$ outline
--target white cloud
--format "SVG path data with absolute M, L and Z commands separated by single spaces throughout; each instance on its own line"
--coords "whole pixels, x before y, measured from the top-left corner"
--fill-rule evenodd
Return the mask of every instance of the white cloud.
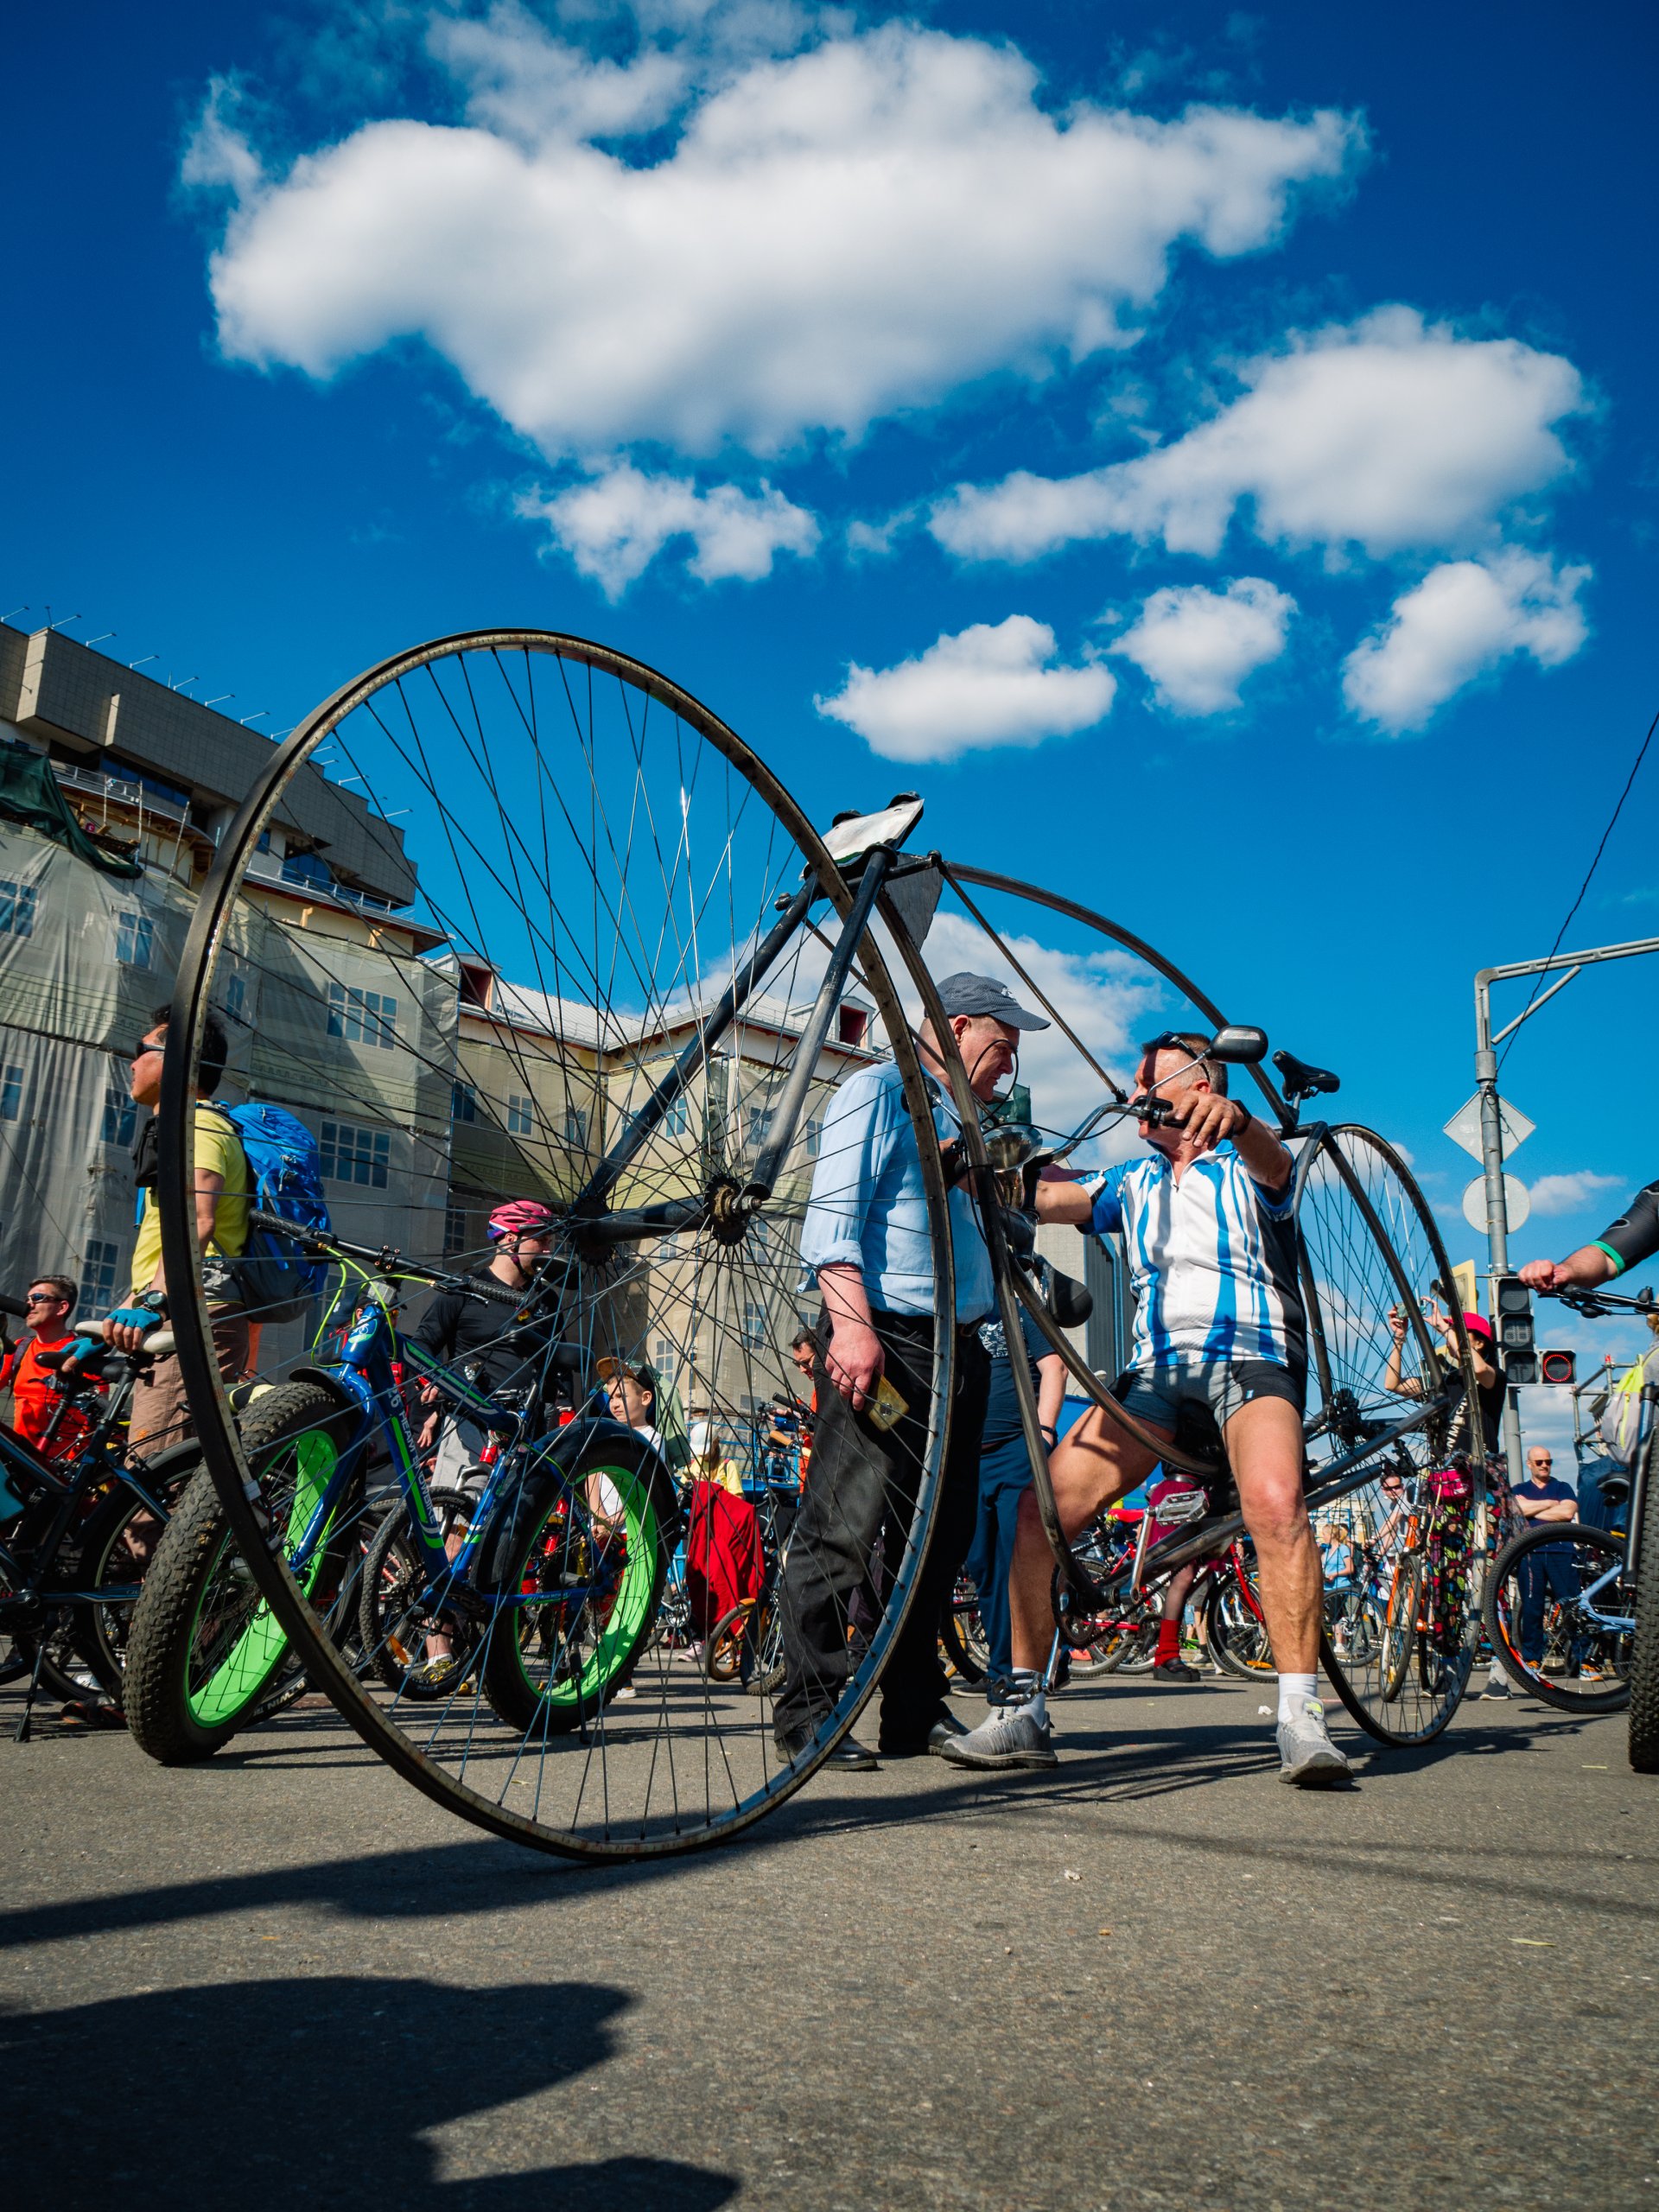
M 1577 1171 L 1572 1173 L 1543 1176 L 1529 1185 L 1532 1213 L 1540 1216 L 1559 1216 L 1578 1212 L 1607 1194 L 1623 1190 L 1622 1179 L 1590 1171 Z
M 1263 579 L 1246 576 L 1234 581 L 1220 594 L 1202 586 L 1169 587 L 1153 593 L 1144 602 L 1139 620 L 1109 649 L 1136 664 L 1153 683 L 1158 703 L 1181 715 L 1210 715 L 1238 707 L 1241 682 L 1282 653 L 1296 601 Z
M 652 129 L 668 120 L 684 90 L 687 71 L 683 57 L 646 44 L 627 65 L 588 56 L 579 48 L 556 39 L 517 0 L 504 0 L 482 18 L 439 16 L 427 31 L 429 49 L 467 89 L 467 111 L 471 123 L 532 149 L 550 139 L 620 136 Z
M 950 760 L 965 752 L 1005 746 L 1035 747 L 1052 736 L 1072 734 L 1101 721 L 1110 710 L 1116 683 L 1110 671 L 1093 661 L 1076 667 L 1053 666 L 1057 642 L 1051 628 L 1027 616 L 1013 615 L 995 626 L 977 624 L 956 635 L 943 635 L 922 654 L 881 671 L 852 664 L 841 693 L 814 701 L 819 712 L 849 725 L 884 758 L 910 761 Z
M 734 65 L 712 90 L 689 93 L 672 150 L 652 162 L 622 161 L 582 134 L 644 124 L 672 93 L 666 70 L 590 61 L 500 10 L 484 23 L 449 24 L 437 41 L 470 92 L 470 124 L 375 122 L 268 178 L 246 149 L 219 150 L 216 172 L 241 192 L 210 269 L 220 345 L 229 357 L 323 376 L 400 338 L 422 338 L 512 426 L 551 454 L 590 456 L 640 440 L 703 453 L 728 440 L 772 452 L 818 428 L 855 436 L 879 416 L 937 402 L 964 382 L 1001 369 L 1040 377 L 1057 360 L 1128 343 L 1183 243 L 1227 257 L 1273 244 L 1300 188 L 1343 175 L 1363 146 L 1357 124 L 1332 111 L 1292 120 L 1200 107 L 1167 122 L 1079 105 L 1058 120 L 1036 104 L 1037 73 L 1015 49 L 899 24 L 828 39 L 804 54 Z
M 553 496 L 527 496 L 518 503 L 521 514 L 546 522 L 556 543 L 569 555 L 579 571 L 596 581 L 614 601 L 672 538 L 690 537 L 693 549 L 685 566 L 705 583 L 734 577 L 753 582 L 768 575 L 779 551 L 810 556 L 818 544 L 817 519 L 767 483 L 753 494 L 730 483 L 700 492 L 690 479 L 650 475 L 625 462 Z
M 1542 667 L 1556 667 L 1579 652 L 1588 632 L 1577 594 L 1592 572 L 1586 567 L 1556 569 L 1549 558 L 1509 548 L 1480 559 L 1442 563 L 1395 602 L 1386 626 L 1355 649 L 1344 664 L 1344 696 L 1351 711 L 1393 735 L 1418 729 L 1461 688 L 1516 653 L 1528 652 Z
M 1403 307 L 1388 307 L 1349 325 L 1289 339 L 1286 349 L 1243 365 L 1243 395 L 1181 438 L 1132 459 L 1065 480 L 1017 472 L 991 487 L 961 486 L 936 506 L 930 525 L 938 542 L 962 558 L 1027 562 L 1070 543 L 1123 534 L 1177 551 L 1215 556 L 1239 505 L 1249 501 L 1254 533 L 1266 543 L 1325 547 L 1336 556 L 1354 545 L 1377 557 L 1412 547 L 1457 549 L 1478 543 L 1515 502 L 1557 480 L 1570 464 L 1554 426 L 1586 406 L 1581 380 L 1571 363 L 1512 340 L 1467 340 Z

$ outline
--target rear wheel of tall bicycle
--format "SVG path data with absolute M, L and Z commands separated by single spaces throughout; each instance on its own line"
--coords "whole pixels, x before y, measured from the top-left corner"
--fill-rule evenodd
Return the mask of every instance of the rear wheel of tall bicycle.
M 207 1759 L 257 1717 L 294 1663 L 288 1630 L 269 1604 L 234 1535 L 220 1494 L 205 1469 L 186 1490 L 155 1553 L 134 1614 L 126 1656 L 124 1705 L 131 1733 L 142 1750 L 163 1764 L 194 1764 Z M 338 1595 L 346 1549 L 343 1522 L 316 1535 L 312 1525 L 336 1468 L 337 1399 L 320 1385 L 296 1382 L 263 1395 L 243 1418 L 240 1442 L 251 1481 L 289 1552 L 313 1534 L 302 1578 L 304 1600 L 332 1606 Z
M 671 1466 L 685 1466 L 688 1414 L 707 1419 L 728 1459 L 747 1451 L 755 1408 L 789 1393 L 791 1339 L 807 1318 L 800 1230 L 833 1089 L 862 1070 L 893 1085 L 920 1150 L 938 1313 L 950 1319 L 944 1192 L 931 1106 L 906 1014 L 874 937 L 867 935 L 806 1081 L 790 1148 L 772 1141 L 798 1047 L 855 896 L 856 855 L 836 831 L 847 871 L 760 760 L 715 716 L 660 674 L 600 645 L 543 632 L 496 631 L 435 641 L 380 664 L 310 715 L 268 764 L 221 844 L 182 957 L 162 1112 L 163 1221 L 192 1189 L 189 1080 L 209 1010 L 227 1017 L 233 1042 L 228 1084 L 289 1106 L 319 1136 L 324 1185 L 341 1235 L 467 1269 L 488 1256 L 485 1224 L 502 1199 L 537 1199 L 555 1215 L 554 1246 L 538 1293 L 580 1371 L 544 1361 L 535 1376 L 549 1422 L 618 1365 L 645 1377 Z M 236 1535 L 314 1680 L 375 1750 L 428 1796 L 502 1835 L 581 1857 L 626 1858 L 683 1850 L 734 1834 L 798 1787 L 850 1725 L 887 1658 L 915 1586 L 943 1464 L 954 1332 L 942 1328 L 917 1395 L 929 1440 L 880 1624 L 810 1742 L 785 1757 L 774 1740 L 772 1699 L 721 1695 L 684 1668 L 639 1664 L 603 1736 L 561 1729 L 563 1691 L 538 1683 L 545 1638 L 523 1646 L 524 1689 L 486 1667 L 441 1702 L 420 1704 L 334 1653 L 263 1544 L 224 1390 L 208 1363 L 202 1308 L 181 1291 L 175 1325 L 200 1433 Z M 267 1327 L 261 1366 L 275 1380 L 308 1356 L 301 1330 Z M 168 1278 L 188 1286 L 198 1261 L 181 1236 Z
M 1379 1487 L 1383 1475 L 1398 1475 L 1438 1529 L 1435 1565 L 1403 1586 L 1409 1562 L 1402 1562 L 1386 1599 L 1380 1632 L 1336 1652 L 1328 1632 L 1321 1640 L 1322 1662 L 1341 1702 L 1360 1725 L 1381 1741 L 1402 1745 L 1428 1741 L 1448 1724 L 1464 1693 L 1477 1639 L 1485 1550 L 1484 1445 L 1468 1338 L 1453 1297 L 1449 1261 L 1432 1214 L 1402 1158 L 1376 1133 L 1345 1124 L 1322 1131 L 1301 1148 L 1294 1191 L 1297 1283 L 1307 1328 L 1306 1488 L 1316 1512 L 1352 1497 L 1369 1527 L 1381 1524 L 1393 1508 Z M 1426 1301 L 1449 1317 L 1449 1341 L 1425 1314 Z M 1404 1341 L 1396 1359 L 1393 1316 L 1403 1324 Z
M 1634 1597 L 1624 1567 L 1625 1543 L 1611 1532 L 1575 1523 L 1531 1529 L 1499 1554 L 1484 1593 L 1482 1620 L 1493 1649 L 1515 1686 L 1559 1710 L 1591 1714 L 1621 1711 L 1630 1703 L 1633 1632 L 1626 1624 L 1634 1612 Z M 1535 1573 L 1544 1586 L 1537 1592 L 1542 1650 L 1535 1661 L 1523 1656 L 1527 1588 Z

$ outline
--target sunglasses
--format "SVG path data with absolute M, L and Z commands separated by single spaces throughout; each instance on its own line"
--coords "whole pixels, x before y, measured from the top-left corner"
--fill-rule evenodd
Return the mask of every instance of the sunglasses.
M 60 1294 L 39 1294 L 30 1293 L 25 1297 L 25 1305 L 33 1305 L 66 1302 Z
M 129 1065 L 153 1052 L 162 1052 L 165 1048 L 164 1039 L 161 1042 L 141 1040 L 128 1053 Z

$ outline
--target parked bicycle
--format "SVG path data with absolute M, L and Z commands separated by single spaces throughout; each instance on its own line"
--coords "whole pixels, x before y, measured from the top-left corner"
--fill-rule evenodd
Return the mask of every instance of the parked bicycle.
M 14 1731 L 17 1741 L 28 1741 L 40 1692 L 73 1704 L 91 1698 L 105 1702 L 112 1719 L 123 1706 L 130 1627 L 144 1577 L 182 1490 L 200 1466 L 200 1448 L 186 1440 L 140 1460 L 128 1449 L 124 1423 L 135 1378 L 173 1346 L 169 1331 L 156 1331 L 146 1339 L 143 1351 L 124 1357 L 101 1344 L 85 1351 L 73 1371 L 64 1372 L 73 1347 L 41 1354 L 41 1364 L 58 1374 L 63 1405 L 91 1424 L 77 1452 L 68 1459 L 48 1459 L 9 1427 L 0 1426 L 0 1630 L 12 1643 L 11 1677 L 27 1680 L 24 1707 Z

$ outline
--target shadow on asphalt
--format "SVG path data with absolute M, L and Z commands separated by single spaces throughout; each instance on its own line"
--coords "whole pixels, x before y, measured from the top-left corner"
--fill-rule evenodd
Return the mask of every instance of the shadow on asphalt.
M 0 2057 L 16 2124 L 7 2130 L 10 2196 L 15 2205 L 237 2206 L 259 2201 L 279 2207 L 429 2206 L 443 2212 L 615 2212 L 619 2205 L 648 2206 L 655 2212 L 715 2212 L 738 2192 L 735 2177 L 670 2160 L 620 2158 L 485 2177 L 442 2179 L 457 2161 L 453 2140 L 442 2161 L 431 2132 L 569 2082 L 613 2056 L 613 2021 L 632 2001 L 620 1990 L 582 1983 L 466 1988 L 406 1978 L 316 1976 L 151 1991 L 67 2009 L 0 2018 Z

